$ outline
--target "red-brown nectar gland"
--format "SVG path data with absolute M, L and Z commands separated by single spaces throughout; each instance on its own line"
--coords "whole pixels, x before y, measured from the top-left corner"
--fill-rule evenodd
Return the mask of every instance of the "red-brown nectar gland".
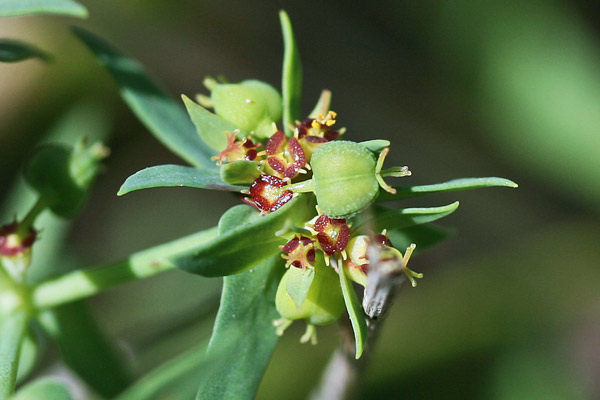
M 314 242 L 313 240 L 305 236 L 296 236 L 289 241 L 284 245 L 279 247 L 287 254 L 282 255 L 282 258 L 286 260 L 285 264 L 286 268 L 291 266 L 304 269 L 310 268 L 310 269 L 314 268 L 313 264 L 316 256 Z
M 303 172 L 302 169 L 306 164 L 305 152 L 296 137 L 287 138 L 282 130 L 277 130 L 271 137 L 267 143 L 265 152 L 267 156 L 267 161 L 268 165 L 273 171 L 276 174 L 283 178 L 291 179 L 295 177 L 298 173 Z
M 301 122 L 297 123 L 294 134 L 303 148 L 306 156 L 306 162 L 310 162 L 312 154 L 323 144 L 336 139 L 346 130 L 342 128 L 339 130 L 331 128 L 336 122 L 337 114 L 333 111 L 329 111 L 325 116 L 320 114 L 314 119 L 308 118 Z
M 322 250 L 327 256 L 331 256 L 336 252 L 343 252 L 347 246 L 350 234 L 350 230 L 345 219 L 332 219 L 325 215 L 320 215 L 315 222 L 313 228 L 317 233 L 317 239 Z
M 258 154 L 256 148 L 262 144 L 260 143 L 254 144 L 250 137 L 239 139 L 236 138 L 237 131 L 230 133 L 224 132 L 227 137 L 227 147 L 222 151 L 211 159 L 217 161 L 217 165 L 220 166 L 225 162 L 231 162 L 243 160 L 251 161 L 255 160 Z
M 17 234 L 19 226 L 17 222 L 13 222 L 0 228 L 0 256 L 8 257 L 12 257 L 20 255 L 30 250 L 37 237 L 37 232 L 32 228 L 30 228 L 28 233 L 23 237 Z
M 249 192 L 252 201 L 257 208 L 265 212 L 272 212 L 277 210 L 293 198 L 293 193 L 291 190 L 285 189 L 287 183 L 282 179 L 272 175 L 265 175 L 263 174 L 252 183 Z

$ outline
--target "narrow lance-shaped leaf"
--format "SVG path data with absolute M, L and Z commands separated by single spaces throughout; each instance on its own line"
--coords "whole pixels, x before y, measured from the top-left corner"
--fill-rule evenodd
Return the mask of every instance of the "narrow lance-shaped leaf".
M 64 383 L 57 379 L 49 378 L 40 378 L 30 383 L 23 387 L 13 396 L 11 400 L 71 400 L 74 399 Z
M 0 3 L 0 16 L 20 16 L 46 14 L 63 15 L 75 17 L 85 18 L 88 16 L 88 12 L 86 8 L 78 2 L 73 0 L 2 0 Z
M 330 110 L 330 107 L 332 95 L 331 90 L 323 89 L 317 103 L 312 111 L 309 115 L 309 118 L 316 118 L 319 114 L 324 115 Z
M 160 165 L 147 168 L 139 171 L 127 178 L 117 193 L 120 196 L 133 191 L 150 188 L 163 187 L 187 187 L 217 190 L 236 191 L 247 189 L 247 186 L 239 186 L 233 185 L 223 182 L 218 170 L 174 165 Z
M 441 227 L 434 224 L 422 224 L 400 229 L 388 229 L 388 235 L 391 242 L 395 248 L 402 249 L 406 248 L 412 243 L 416 244 L 416 248 L 413 254 L 417 254 L 445 240 L 453 234 L 453 230 Z
M 285 131 L 288 135 L 292 133 L 291 126 L 295 125 L 295 121 L 301 119 L 301 104 L 302 68 L 299 53 L 295 41 L 291 23 L 289 17 L 285 11 L 280 11 L 280 20 L 284 42 L 284 55 L 282 77 L 283 116 L 283 123 Z
M 0 39 L 0 62 L 17 62 L 33 58 L 37 58 L 46 62 L 51 60 L 50 55 L 44 51 L 30 44 L 20 41 L 5 39 Z
M 21 343 L 25 335 L 28 318 L 25 309 L 14 309 L 13 311 L 0 312 L 0 400 L 6 400 L 13 393 L 15 385 L 18 367 L 19 351 L 21 347 Z M 1 264 L 0 268 L 3 268 Z
M 209 277 L 230 275 L 240 272 L 261 261 L 279 252 L 278 246 L 285 244 L 285 240 L 275 234 L 289 224 L 296 224 L 300 226 L 314 214 L 314 203 L 311 196 L 301 195 L 293 199 L 278 210 L 266 216 L 259 216 L 258 212 L 248 206 L 241 206 L 234 208 L 241 213 L 250 213 L 252 217 L 247 224 L 239 225 L 234 229 L 221 235 L 217 239 L 178 257 L 173 260 L 176 266 L 189 272 Z
M 358 299 L 355 291 L 350 280 L 346 275 L 341 267 L 341 262 L 337 262 L 339 277 L 345 304 L 350 319 L 354 334 L 355 340 L 355 358 L 358 359 L 361 357 L 365 347 L 367 339 L 367 325 L 363 310 Z
M 453 213 L 459 207 L 459 202 L 455 202 L 445 206 L 424 208 L 416 208 L 394 209 L 387 207 L 379 206 L 375 206 L 360 216 L 359 223 L 355 229 L 359 231 L 367 229 L 373 232 L 379 232 L 384 229 L 400 229 L 416 225 L 432 222 Z
M 277 286 L 285 269 L 282 260 L 277 254 L 240 274 L 225 277 L 221 303 L 209 345 L 208 356 L 217 355 L 218 359 L 213 363 L 213 367 L 203 376 L 198 392 L 197 399 L 209 400 L 214 399 L 253 399 L 278 339 L 272 321 L 279 316 L 274 304 Z M 246 207 L 237 206 L 231 209 L 223 216 L 219 224 L 219 234 L 226 235 L 238 229 L 239 224 L 250 224 L 254 217 Z
M 227 147 L 227 138 L 224 132 L 233 133 L 237 128 L 235 125 L 228 121 L 207 110 L 184 95 L 182 95 L 183 102 L 200 138 L 213 150 L 214 154 L 221 152 Z
M 446 192 L 473 189 L 489 187 L 506 187 L 515 188 L 519 186 L 512 181 L 504 178 L 494 177 L 484 177 L 480 178 L 464 178 L 451 180 L 443 183 L 427 185 L 409 186 L 403 187 L 399 186 L 394 188 L 398 191 L 395 195 L 386 192 L 380 194 L 376 201 L 386 201 L 404 199 L 432 193 Z
M 150 79 L 144 67 L 138 62 L 121 54 L 99 38 L 79 28 L 74 28 L 74 32 L 98 58 L 111 74 L 119 86 L 122 97 L 136 115 L 155 136 L 159 140 L 169 149 L 189 163 L 196 166 L 202 165 L 207 167 L 217 169 L 210 159 L 214 151 L 199 137 L 184 108 L 169 97 Z

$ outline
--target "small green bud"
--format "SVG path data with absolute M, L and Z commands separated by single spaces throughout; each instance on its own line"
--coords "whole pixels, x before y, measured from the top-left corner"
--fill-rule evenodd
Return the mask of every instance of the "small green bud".
M 235 125 L 241 130 L 249 133 L 253 132 L 259 138 L 269 138 L 275 131 L 272 127 L 273 122 L 280 121 L 282 114 L 282 100 L 280 95 L 272 86 L 257 80 L 247 80 L 237 84 L 211 84 L 211 95 L 210 100 L 216 114 Z

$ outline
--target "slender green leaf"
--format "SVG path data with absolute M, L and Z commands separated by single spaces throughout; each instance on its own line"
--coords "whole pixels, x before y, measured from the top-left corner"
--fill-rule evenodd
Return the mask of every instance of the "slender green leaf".
M 202 345 L 195 346 L 176 357 L 159 366 L 140 379 L 118 396 L 115 400 L 143 400 L 166 399 L 190 399 L 197 393 L 198 381 L 204 374 L 212 368 L 213 358 L 206 356 L 206 351 L 207 345 L 205 341 Z
M 160 187 L 187 187 L 217 190 L 238 191 L 248 188 L 245 186 L 237 186 L 225 183 L 221 178 L 218 170 L 174 165 L 160 165 L 143 169 L 128 177 L 116 194 L 120 196 L 137 190 Z
M 282 259 L 275 255 L 248 270 L 239 274 L 225 277 L 221 303 L 208 349 L 208 355 L 217 354 L 219 358 L 208 373 L 203 376 L 198 392 L 197 399 L 209 400 L 214 399 L 234 399 L 238 400 L 253 399 L 257 389 L 278 339 L 272 321 L 280 317 L 275 307 L 275 296 L 278 284 L 285 270 Z M 226 236 L 238 230 L 240 224 L 250 224 L 255 216 L 247 212 L 247 207 L 234 207 L 223 216 L 219 224 L 220 235 Z
M 459 207 L 459 202 L 455 202 L 445 206 L 424 208 L 416 208 L 394 209 L 388 207 L 378 206 L 372 207 L 371 212 L 365 213 L 361 216 L 356 230 L 368 230 L 374 232 L 379 232 L 384 229 L 401 229 L 416 225 L 432 222 L 453 213 Z
M 376 201 L 386 201 L 404 199 L 432 193 L 446 192 L 473 189 L 489 187 L 506 187 L 515 188 L 519 186 L 512 181 L 504 178 L 492 177 L 484 177 L 480 178 L 464 178 L 452 180 L 442 183 L 437 184 L 402 187 L 395 187 L 397 194 L 391 194 L 386 192 L 380 194 Z
M 20 16 L 29 15 L 48 14 L 63 15 L 75 17 L 85 18 L 89 15 L 87 9 L 79 3 L 73 0 L 2 0 L 0 3 L 0 16 Z
M 122 364 L 122 358 L 111 345 L 99 328 L 90 311 L 84 302 L 75 302 L 41 313 L 38 319 L 45 331 L 51 335 L 58 345 L 63 359 L 67 365 L 95 390 L 104 397 L 112 398 L 126 388 L 131 381 L 131 377 Z
M 368 149 L 373 152 L 379 152 L 385 148 L 386 147 L 390 146 L 390 141 L 386 140 L 378 139 L 374 140 L 372 140 L 360 142 L 358 143 L 360 144 Z
M 197 132 L 200 137 L 216 154 L 224 150 L 227 146 L 227 138 L 225 134 L 234 132 L 237 128 L 234 124 L 226 120 L 207 110 L 184 95 L 181 95 L 190 118 L 195 126 Z
M 0 39 L 0 62 L 17 62 L 32 58 L 38 58 L 47 62 L 51 60 L 50 55 L 44 51 L 36 47 L 25 42 L 7 39 Z
M 21 346 L 19 361 L 19 366 L 16 380 L 17 384 L 25 380 L 31 373 L 36 366 L 40 353 L 43 353 L 40 344 L 39 338 L 30 329 L 24 337 Z
M 119 85 L 122 97 L 136 115 L 156 137 L 160 141 L 169 149 L 189 163 L 196 166 L 202 165 L 210 168 L 217 169 L 210 159 L 215 151 L 206 145 L 198 135 L 184 108 L 166 95 L 149 77 L 144 67 L 138 62 L 121 54 L 99 38 L 79 28 L 74 28 L 74 32 L 98 58 L 102 65 L 108 70 Z
M 367 328 L 366 321 L 363 310 L 361 306 L 351 282 L 341 267 L 341 263 L 339 263 L 338 274 L 340 278 L 340 283 L 344 300 L 354 333 L 355 341 L 355 358 L 359 359 L 363 353 L 367 338 Z
M 4 400 L 11 396 L 14 390 L 18 368 L 19 352 L 21 348 L 21 343 L 26 332 L 28 317 L 25 310 L 17 308 L 9 311 L 0 308 L 0 400 Z M 5 294 L 1 300 L 6 304 L 12 300 L 9 294 Z
M 287 134 L 291 134 L 291 126 L 295 126 L 295 121 L 301 119 L 301 108 L 302 68 L 299 53 L 295 41 L 291 23 L 289 17 L 283 9 L 280 13 L 280 20 L 284 42 L 284 54 L 282 78 L 283 116 L 283 124 Z
M 316 118 L 319 114 L 324 115 L 330 110 L 330 106 L 332 95 L 331 91 L 325 89 L 322 91 L 317 103 L 314 108 L 312 112 L 309 114 L 309 118 Z
M 285 244 L 286 240 L 275 235 L 278 231 L 290 224 L 301 225 L 314 214 L 314 203 L 313 196 L 301 195 L 295 198 L 278 210 L 266 216 L 262 216 L 249 206 L 242 205 L 234 207 L 232 212 L 240 213 L 240 221 L 250 215 L 244 222 L 237 224 L 236 228 L 221 235 L 217 239 L 178 257 L 172 260 L 176 266 L 189 272 L 210 277 L 231 275 L 242 271 L 279 252 L 278 246 Z
M 59 380 L 50 378 L 40 378 L 28 384 L 20 389 L 11 400 L 72 400 L 73 398 L 70 393 L 65 384 Z

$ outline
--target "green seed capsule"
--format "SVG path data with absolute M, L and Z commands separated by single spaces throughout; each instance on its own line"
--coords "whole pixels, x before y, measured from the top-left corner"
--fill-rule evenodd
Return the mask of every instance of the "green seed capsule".
M 321 146 L 313 155 L 310 163 L 313 171 L 313 188 L 317 198 L 317 202 L 324 214 L 334 218 L 343 217 L 354 214 L 370 204 L 377 197 L 379 186 L 376 176 L 376 161 L 372 152 L 365 147 L 357 143 L 348 141 L 332 141 Z
M 282 99 L 278 92 L 271 86 L 263 82 L 255 80 L 248 80 L 237 84 L 219 84 L 214 87 L 211 92 L 211 101 L 214 108 L 215 114 L 234 124 L 243 131 L 248 132 L 254 132 L 260 138 L 268 138 L 273 134 L 272 123 L 281 119 L 282 113 Z
M 326 325 L 335 322 L 341 315 L 345 309 L 344 302 L 337 274 L 332 268 L 319 263 L 313 271 L 306 269 L 291 267 L 285 273 L 279 285 L 276 296 L 276 307 L 282 318 L 290 320 L 305 319 L 308 324 L 319 325 Z M 300 308 L 289 292 L 295 290 L 296 285 L 301 287 L 305 285 L 307 280 L 313 278 Z M 315 276 L 309 277 L 313 272 Z

